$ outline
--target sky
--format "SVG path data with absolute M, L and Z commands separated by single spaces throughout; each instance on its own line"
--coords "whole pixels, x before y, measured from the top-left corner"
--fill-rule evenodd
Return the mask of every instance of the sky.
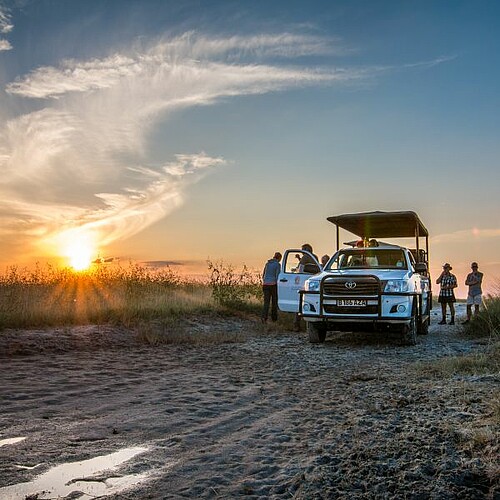
M 259 270 L 273 253 L 309 242 L 319 256 L 335 250 L 335 231 L 327 216 L 376 210 L 415 210 L 430 233 L 430 270 L 436 278 L 444 262 L 451 262 L 460 284 L 458 296 L 467 294 L 463 283 L 472 261 L 478 261 L 488 290 L 500 283 L 500 113 L 500 33 L 498 29 L 499 1 L 324 0 L 297 1 L 189 0 L 0 0 L 0 267 L 59 261 L 63 266 L 75 249 L 86 249 L 91 256 L 171 264 L 177 270 L 205 269 L 207 258 Z

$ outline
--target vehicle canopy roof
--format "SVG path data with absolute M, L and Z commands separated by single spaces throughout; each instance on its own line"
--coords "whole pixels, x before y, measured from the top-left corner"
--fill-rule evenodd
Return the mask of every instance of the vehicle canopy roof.
M 379 238 L 421 237 L 428 237 L 428 232 L 416 213 L 412 211 L 396 211 L 390 212 L 374 211 L 372 212 L 346 214 L 328 217 L 327 220 L 348 231 L 364 239 L 375 238 Z

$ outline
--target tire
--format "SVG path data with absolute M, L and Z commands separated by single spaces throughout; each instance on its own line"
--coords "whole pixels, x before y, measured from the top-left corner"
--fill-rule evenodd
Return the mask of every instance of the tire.
M 416 317 L 412 316 L 409 324 L 403 326 L 403 332 L 402 338 L 404 345 L 410 345 L 412 346 L 417 344 L 417 334 Z
M 429 331 L 430 317 L 430 304 L 429 300 L 433 300 L 431 299 L 433 298 L 429 297 L 427 302 L 426 311 L 423 312 L 424 315 L 428 315 L 426 320 L 422 322 L 421 319 L 421 314 L 418 319 L 417 332 L 418 335 L 428 335 Z
M 309 338 L 310 343 L 324 343 L 326 336 L 326 327 L 324 324 L 316 322 L 307 322 L 307 330 Z
M 419 322 L 418 335 L 428 335 L 429 331 L 429 319 L 427 319 L 422 323 L 423 322 Z

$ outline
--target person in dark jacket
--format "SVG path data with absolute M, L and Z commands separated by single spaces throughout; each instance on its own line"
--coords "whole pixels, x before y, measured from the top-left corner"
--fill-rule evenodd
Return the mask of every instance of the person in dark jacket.
M 266 323 L 268 318 L 270 305 L 271 307 L 271 319 L 273 322 L 277 321 L 278 315 L 278 277 L 281 270 L 280 262 L 282 257 L 281 253 L 276 252 L 273 257 L 267 261 L 264 268 L 262 278 L 263 286 L 264 302 L 261 319 L 263 323 Z

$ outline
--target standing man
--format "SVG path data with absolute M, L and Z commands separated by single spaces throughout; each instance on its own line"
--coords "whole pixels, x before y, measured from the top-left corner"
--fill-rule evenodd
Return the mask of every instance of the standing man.
M 482 302 L 482 286 L 483 273 L 478 271 L 478 266 L 477 262 L 473 262 L 471 265 L 472 272 L 468 274 L 465 283 L 469 288 L 467 299 L 467 319 L 462 323 L 464 324 L 468 323 L 472 317 L 472 307 L 474 304 L 474 315 L 478 314 L 480 306 Z
M 281 270 L 280 262 L 282 257 L 281 253 L 275 252 L 273 258 L 268 260 L 264 268 L 262 277 L 263 283 L 264 304 L 261 319 L 263 323 L 266 323 L 268 318 L 270 304 L 271 306 L 271 318 L 273 322 L 277 321 L 278 313 L 278 277 Z
M 450 309 L 451 319 L 449 323 L 451 325 L 455 325 L 455 311 L 454 304 L 456 300 L 453 289 L 457 287 L 457 281 L 455 276 L 450 272 L 452 268 L 448 262 L 443 265 L 443 271 L 436 281 L 436 283 L 441 285 L 438 301 L 441 305 L 442 313 L 442 319 L 438 324 L 442 325 L 446 323 L 446 305 L 448 304 Z
M 297 268 L 297 272 L 300 273 L 304 272 L 304 267 L 308 264 L 316 265 L 316 262 L 307 254 L 303 254 L 301 257 L 298 253 L 295 257 L 299 259 L 298 267 Z M 313 249 L 311 245 L 305 242 L 301 247 L 302 250 L 310 253 L 318 261 L 317 255 L 313 253 Z

